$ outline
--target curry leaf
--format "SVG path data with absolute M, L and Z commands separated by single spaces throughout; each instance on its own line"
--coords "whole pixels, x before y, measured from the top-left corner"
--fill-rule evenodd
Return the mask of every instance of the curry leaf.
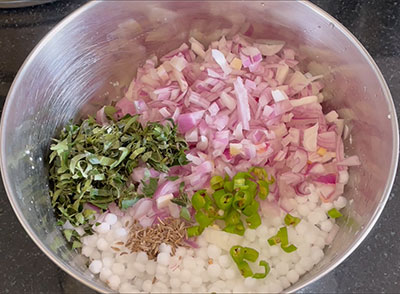
M 146 182 L 142 180 L 143 188 L 143 192 L 146 197 L 152 197 L 157 189 L 158 185 L 158 179 L 156 178 L 152 178 L 152 176 L 149 180 L 149 181 L 147 184 Z
M 126 209 L 136 204 L 140 199 L 139 197 L 132 199 L 128 199 L 122 200 L 121 208 L 124 209 Z

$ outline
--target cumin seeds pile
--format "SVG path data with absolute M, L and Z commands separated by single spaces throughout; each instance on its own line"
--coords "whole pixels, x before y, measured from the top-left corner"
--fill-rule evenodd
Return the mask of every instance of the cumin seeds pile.
M 172 255 L 174 255 L 178 247 L 184 247 L 189 248 L 188 244 L 183 240 L 187 239 L 187 235 L 186 231 L 187 225 L 182 220 L 170 217 L 162 220 L 159 219 L 159 223 L 150 227 L 144 228 L 136 221 L 134 223 L 130 228 L 129 236 L 125 246 L 133 252 L 138 252 L 143 251 L 147 253 L 149 259 L 155 260 L 159 252 L 159 248 L 160 244 L 164 243 L 171 246 L 172 250 Z

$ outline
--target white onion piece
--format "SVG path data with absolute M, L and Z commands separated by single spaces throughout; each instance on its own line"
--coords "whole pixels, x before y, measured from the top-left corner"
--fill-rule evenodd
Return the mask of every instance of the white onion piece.
M 236 107 L 236 103 L 235 99 L 230 96 L 230 95 L 225 92 L 221 92 L 220 98 L 222 103 L 231 111 L 233 111 Z
M 284 100 L 288 100 L 289 99 L 285 92 L 284 92 L 280 90 L 272 90 L 271 93 L 273 98 L 275 102 L 279 102 Z
M 292 100 L 289 102 L 291 103 L 293 107 L 297 107 L 303 105 L 311 103 L 317 103 L 318 101 L 318 97 L 316 96 L 309 96 L 298 99 Z
M 221 51 L 214 49 L 212 49 L 212 55 L 217 64 L 219 65 L 226 75 L 230 74 L 232 71 L 232 70 L 228 64 L 223 53 Z
M 184 57 L 182 56 L 174 56 L 170 61 L 171 66 L 175 68 L 176 70 L 180 72 L 186 67 L 188 63 Z
M 276 54 L 284 47 L 285 43 L 286 42 L 275 40 L 257 40 L 255 44 L 254 44 L 260 51 L 263 55 L 268 56 L 272 56 Z
M 198 150 L 202 150 L 202 151 L 207 149 L 208 145 L 208 138 L 205 136 L 200 136 L 200 140 L 196 146 L 196 147 Z
M 304 129 L 303 146 L 307 151 L 313 152 L 317 150 L 317 145 L 318 127 L 318 123 L 313 126 L 305 130 Z
M 157 207 L 159 209 L 161 209 L 168 206 L 170 204 L 170 200 L 174 198 L 173 194 L 171 193 L 158 197 L 156 201 Z
M 276 79 L 279 85 L 283 84 L 288 75 L 289 71 L 289 66 L 285 64 L 283 65 L 279 65 L 277 71 L 275 79 Z
M 248 130 L 249 130 L 249 122 L 251 118 L 250 115 L 250 111 L 248 99 L 247 92 L 243 84 L 243 81 L 239 76 L 234 83 L 234 85 L 237 101 L 238 106 L 239 116 L 241 119 L 243 129 Z

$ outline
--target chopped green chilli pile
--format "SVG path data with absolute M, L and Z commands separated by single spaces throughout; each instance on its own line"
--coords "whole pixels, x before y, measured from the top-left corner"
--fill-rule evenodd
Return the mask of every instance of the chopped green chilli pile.
M 58 222 L 72 248 L 86 257 L 89 270 L 113 290 L 123 293 L 173 292 L 194 293 L 246 292 L 279 293 L 293 284 L 324 257 L 324 249 L 332 243 L 339 228 L 335 220 L 343 217 L 348 200 L 342 195 L 349 176 L 349 167 L 361 164 L 357 156 L 344 157 L 343 138 L 349 135 L 348 128 L 335 110 L 324 114 L 321 104 L 324 100 L 322 76 L 303 71 L 298 53 L 281 41 L 257 40 L 238 34 L 229 39 L 224 36 L 206 46 L 193 37 L 177 49 L 161 57 L 152 56 L 138 69 L 136 77 L 126 88 L 123 98 L 100 109 L 95 117 L 90 117 L 76 124 L 67 124 L 53 144 L 49 160 L 51 199 Z

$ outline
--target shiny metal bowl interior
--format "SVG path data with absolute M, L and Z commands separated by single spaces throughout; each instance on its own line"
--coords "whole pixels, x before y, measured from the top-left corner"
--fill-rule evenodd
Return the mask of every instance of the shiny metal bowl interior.
M 23 65 L 10 90 L 2 116 L 1 135 L 1 167 L 3 179 L 11 203 L 20 221 L 33 240 L 60 267 L 82 282 L 100 292 L 110 292 L 108 288 L 88 272 L 81 257 L 70 251 L 55 223 L 48 195 L 46 158 L 51 139 L 68 120 L 92 113 L 102 105 L 121 96 L 122 92 L 145 57 L 153 53 L 160 55 L 188 40 L 189 31 L 206 43 L 225 33 L 230 34 L 252 24 L 255 37 L 282 39 L 302 52 L 304 68 L 315 74 L 322 73 L 325 77 L 325 109 L 337 109 L 351 130 L 351 138 L 345 142 L 347 154 L 358 154 L 363 162 L 361 168 L 351 168 L 351 177 L 345 193 L 352 203 L 334 244 L 326 250 L 326 256 L 313 270 L 305 275 L 287 291 L 295 291 L 314 281 L 334 268 L 354 250 L 370 231 L 382 211 L 391 189 L 397 165 L 398 129 L 395 111 L 389 90 L 377 66 L 359 42 L 341 25 L 327 14 L 310 3 L 292 1 L 185 2 L 94 1 L 86 5 L 67 18 L 43 39 Z

